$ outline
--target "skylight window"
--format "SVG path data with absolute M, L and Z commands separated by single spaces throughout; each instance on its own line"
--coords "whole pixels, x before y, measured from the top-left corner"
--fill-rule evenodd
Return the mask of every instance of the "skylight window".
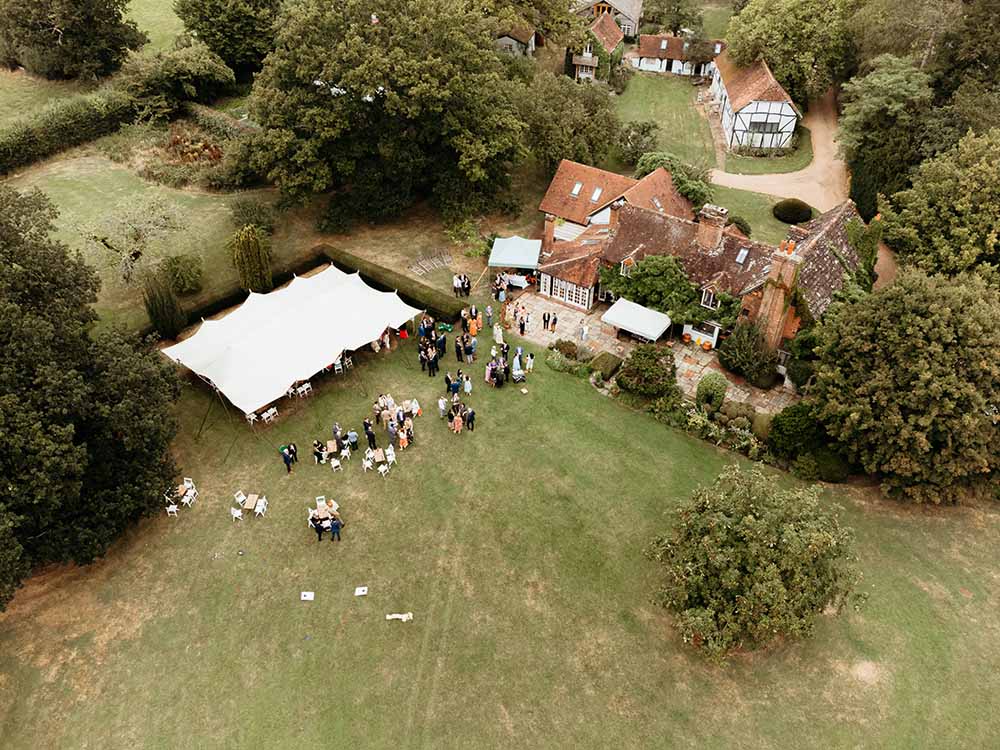
M 660 45 L 660 49 L 662 50 L 666 50 L 667 48 L 668 43 L 666 39 L 662 39 Z
M 599 199 L 603 191 L 602 187 L 598 187 L 594 189 L 594 190 L 591 196 L 590 201 L 596 203 Z
M 576 182 L 573 187 L 571 191 L 571 196 L 575 197 L 579 196 L 583 186 L 583 182 Z
M 654 196 L 652 198 L 652 202 L 658 211 L 663 211 L 663 207 L 661 202 L 658 197 Z
M 741 265 L 745 262 L 749 252 L 749 248 L 741 248 L 739 251 L 735 262 Z

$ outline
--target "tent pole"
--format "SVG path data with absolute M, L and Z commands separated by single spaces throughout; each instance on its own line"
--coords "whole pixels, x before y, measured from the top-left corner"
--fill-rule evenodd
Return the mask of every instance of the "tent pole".
M 211 410 L 214 400 L 209 399 L 207 408 L 200 426 L 198 431 L 196 435 L 196 439 L 200 437 L 201 434 L 207 420 L 207 417 Z

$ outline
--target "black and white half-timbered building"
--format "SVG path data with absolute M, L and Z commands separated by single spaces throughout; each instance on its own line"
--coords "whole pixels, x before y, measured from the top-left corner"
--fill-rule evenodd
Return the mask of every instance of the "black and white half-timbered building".
M 802 114 L 784 89 L 777 81 L 764 60 L 760 59 L 749 67 L 737 67 L 726 51 L 716 57 L 711 92 L 719 113 L 728 148 L 737 151 L 745 149 L 777 149 L 789 147 Z

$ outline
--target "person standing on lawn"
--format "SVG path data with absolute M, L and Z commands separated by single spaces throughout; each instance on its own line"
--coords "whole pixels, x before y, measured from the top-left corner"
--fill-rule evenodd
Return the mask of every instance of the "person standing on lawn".
M 455 336 L 455 345 L 454 347 L 457 360 L 460 364 L 463 360 L 464 349 L 461 336 Z
M 280 452 L 284 463 L 286 467 L 287 474 L 292 473 L 292 465 L 293 461 L 287 446 L 282 446 Z
M 465 414 L 465 421 L 469 432 L 474 431 L 475 425 L 475 411 L 470 407 Z
M 288 451 L 291 457 L 293 463 L 298 463 L 297 452 L 297 447 L 295 443 L 289 443 L 288 447 Z
M 331 543 L 335 540 L 338 542 L 341 540 L 341 536 L 340 532 L 343 526 L 342 520 L 336 516 L 333 516 L 330 520 Z
M 437 349 L 430 349 L 428 352 L 428 357 L 427 364 L 429 377 L 433 378 L 437 375 L 439 364 Z
M 438 402 L 439 412 L 440 418 L 444 419 L 447 409 L 447 402 L 444 396 L 440 396 Z
M 486 316 L 486 327 L 493 327 L 493 309 L 491 304 L 488 304 L 485 310 Z

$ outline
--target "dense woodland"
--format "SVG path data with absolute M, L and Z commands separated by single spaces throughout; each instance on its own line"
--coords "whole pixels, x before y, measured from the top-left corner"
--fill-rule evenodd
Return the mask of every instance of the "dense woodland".
M 512 207 L 513 176 L 529 162 L 551 173 L 563 157 L 596 164 L 616 149 L 627 163 L 670 165 L 687 194 L 703 201 L 711 195 L 704 170 L 652 151 L 654 126 L 622 128 L 612 105 L 613 90 L 603 83 L 579 84 L 525 59 L 512 59 L 495 51 L 495 32 L 512 23 L 529 22 L 556 44 L 576 44 L 584 23 L 559 1 L 467 3 L 463 0 L 385 0 L 377 9 L 359 0 L 244 0 L 238 3 L 176 1 L 188 32 L 174 50 L 157 56 L 129 57 L 145 38 L 123 15 L 124 0 L 0 0 L 0 61 L 49 78 L 100 79 L 96 91 L 0 130 L 0 171 L 6 172 L 137 120 L 170 119 L 188 102 L 209 100 L 239 83 L 251 87 L 251 128 L 228 134 L 223 161 L 208 181 L 216 189 L 273 184 L 288 205 L 323 198 L 328 230 L 395 217 L 419 201 L 430 201 L 448 222 Z M 733 58 L 745 64 L 763 55 L 782 84 L 803 106 L 835 85 L 842 88 L 841 146 L 852 173 L 851 194 L 871 228 L 852 227 L 864 266 L 823 320 L 811 321 L 793 343 L 789 374 L 807 395 L 806 406 L 776 418 L 771 449 L 780 462 L 812 470 L 830 462 L 878 477 L 889 494 L 921 502 L 956 502 L 968 491 L 996 491 L 997 410 L 1000 394 L 1000 0 L 751 0 L 738 3 L 727 36 Z M 77 257 L 49 238 L 53 210 L 43 196 L 0 189 L 0 340 L 3 344 L 0 514 L 1 604 L 30 567 L 52 561 L 94 559 L 129 521 L 160 506 L 160 491 L 169 482 L 170 404 L 177 385 L 154 353 L 126 335 L 89 336 L 96 279 Z M 674 264 L 661 260 L 633 278 L 645 299 L 695 320 L 695 290 Z M 247 288 L 270 281 L 265 237 L 244 231 L 233 247 Z M 650 2 L 646 19 L 658 29 L 701 28 L 696 2 Z M 773 352 L 762 351 L 752 330 L 736 330 L 722 361 L 763 362 L 773 375 Z M 894 284 L 873 292 L 873 262 L 881 238 L 895 251 L 904 271 Z M 170 332 L 182 326 L 163 286 L 148 283 L 147 300 L 168 310 Z M 78 497 L 100 498 L 101 513 L 79 516 L 72 510 Z

